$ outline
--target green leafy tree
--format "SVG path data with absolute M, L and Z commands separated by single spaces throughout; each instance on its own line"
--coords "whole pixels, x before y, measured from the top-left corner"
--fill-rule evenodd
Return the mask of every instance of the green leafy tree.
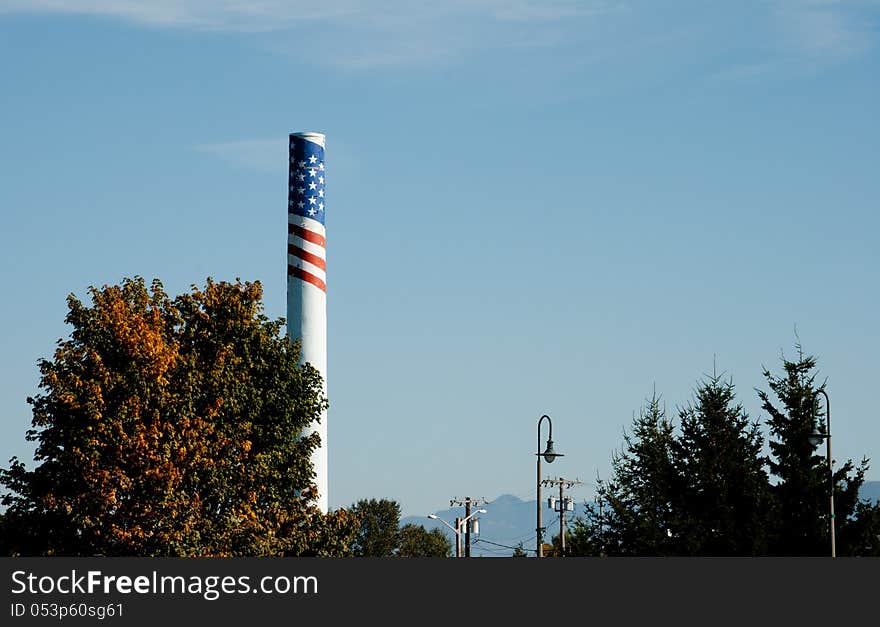
M 677 553 L 687 555 L 732 556 L 761 555 L 767 548 L 766 531 L 770 508 L 769 482 L 762 455 L 763 441 L 758 422 L 751 422 L 740 403 L 736 402 L 734 384 L 714 373 L 699 384 L 691 401 L 679 411 L 680 432 L 672 448 L 680 492 L 675 502 L 677 523 L 671 528 Z
M 390 557 L 394 555 L 399 545 L 400 504 L 395 501 L 388 499 L 362 499 L 350 507 L 349 511 L 357 518 L 359 525 L 356 537 L 352 545 L 353 555 L 360 557 Z
M 826 409 L 819 391 L 825 389 L 825 383 L 817 383 L 816 358 L 805 354 L 798 343 L 796 360 L 782 359 L 782 373 L 778 376 L 765 368 L 763 373 L 770 391 L 758 390 L 758 395 L 767 414 L 771 437 L 769 465 L 771 473 L 778 480 L 772 488 L 775 510 L 771 531 L 770 554 L 789 556 L 827 556 L 830 550 L 828 468 L 823 445 L 818 447 L 810 443 L 808 436 L 817 429 L 824 433 Z M 837 465 L 833 475 L 837 554 L 842 555 L 870 555 L 877 547 L 876 536 L 879 532 L 877 506 L 859 502 L 858 495 L 869 463 L 865 457 L 857 467 L 850 459 Z
M 450 541 L 442 531 L 438 529 L 426 530 L 424 526 L 409 523 L 401 527 L 398 536 L 398 548 L 396 553 L 397 557 L 449 557 L 452 552 L 452 545 Z
M 320 374 L 313 367 L 298 365 L 299 347 L 286 338 L 283 320 L 271 321 L 263 315 L 260 283 L 208 282 L 172 299 L 157 280 L 148 289 L 139 276 L 116 285 L 90 289 L 91 305 L 69 295 L 66 322 L 73 327 L 69 338 L 58 342 L 53 358 L 39 361 L 41 393 L 29 399 L 34 415 L 27 439 L 38 443 L 32 471 L 16 458 L 0 475 L 4 493 L 6 553 L 19 555 L 222 556 L 345 555 L 356 530 L 354 519 L 344 510 L 323 515 L 313 503 L 317 495 L 310 455 L 319 443 L 317 434 L 302 436 L 303 429 L 317 420 L 328 403 L 322 394 Z
M 12 553 L 13 548 L 10 544 L 10 540 L 12 539 L 12 532 L 7 528 L 6 517 L 5 513 L 0 513 L 0 556 L 6 556 Z

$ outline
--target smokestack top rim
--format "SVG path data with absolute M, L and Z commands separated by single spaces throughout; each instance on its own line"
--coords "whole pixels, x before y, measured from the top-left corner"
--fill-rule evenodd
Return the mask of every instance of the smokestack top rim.
M 307 140 L 320 145 L 323 149 L 325 146 L 326 137 L 324 133 L 314 132 L 297 132 L 295 133 L 290 133 L 290 137 L 295 137 Z

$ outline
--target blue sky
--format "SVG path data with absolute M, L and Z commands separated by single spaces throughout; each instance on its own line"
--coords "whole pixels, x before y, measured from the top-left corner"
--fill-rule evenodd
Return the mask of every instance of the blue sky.
M 688 400 L 698 379 L 714 367 L 730 375 L 750 416 L 764 420 L 754 389 L 763 386 L 762 366 L 778 372 L 781 351 L 793 356 L 796 332 L 828 381 L 836 459 L 873 457 L 869 478 L 880 479 L 880 425 L 876 410 L 878 277 L 880 102 L 880 1 L 614 2 L 479 0 L 445 2 L 260 2 L 53 0 L 0 0 L 0 183 L 3 358 L 0 362 L 0 460 L 32 455 L 23 437 L 31 416 L 25 398 L 36 391 L 38 358 L 51 355 L 55 340 L 67 334 L 65 296 L 129 276 L 159 277 L 173 294 L 208 278 L 262 280 L 268 315 L 285 315 L 286 145 L 289 131 L 327 133 L 328 347 L 330 502 L 334 508 L 370 496 L 396 498 L 407 515 L 442 509 L 454 496 L 534 498 L 536 423 L 544 412 L 552 416 L 557 449 L 567 454 L 549 470 L 587 482 L 572 495 L 590 499 L 596 475 L 607 476 L 612 452 L 646 396 L 656 387 L 671 411 Z

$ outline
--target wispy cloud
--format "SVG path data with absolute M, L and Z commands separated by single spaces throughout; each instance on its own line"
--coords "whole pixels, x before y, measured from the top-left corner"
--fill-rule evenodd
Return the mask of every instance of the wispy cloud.
M 661 6 L 651 0 L 370 0 L 306 0 L 0 0 L 0 12 L 62 13 L 105 17 L 149 27 L 237 33 L 261 33 L 259 44 L 313 63 L 357 70 L 421 66 L 469 58 L 485 52 L 523 47 L 548 48 L 575 43 L 580 57 L 613 55 L 615 50 L 644 48 L 643 42 L 655 40 L 670 32 L 701 30 L 714 33 L 695 53 L 699 58 L 722 47 L 745 53 L 718 74 L 726 80 L 765 76 L 777 70 L 785 73 L 837 63 L 863 55 L 876 42 L 878 0 L 757 0 L 741 5 L 705 5 L 697 0 L 688 0 L 677 8 Z M 729 15 L 750 17 L 749 25 L 739 20 L 733 28 L 726 20 Z M 864 20 L 867 13 L 875 22 Z
M 620 3 L 608 2 L 595 2 L 589 3 L 573 1 L 565 2 L 536 2 L 510 0 L 506 2 L 494 3 L 494 14 L 498 19 L 523 22 L 537 22 L 546 21 L 553 22 L 567 19 L 588 17 L 605 13 L 617 9 Z
M 149 27 L 244 33 L 278 33 L 260 43 L 301 56 L 307 49 L 313 62 L 357 69 L 417 65 L 464 56 L 474 51 L 509 47 L 522 39 L 556 41 L 556 36 L 547 37 L 543 31 L 562 31 L 579 22 L 609 11 L 621 4 L 619 0 L 395 0 L 325 0 L 321 2 L 292 0 L 0 0 L 0 12 L 58 13 L 107 17 Z
M 234 31 L 281 30 L 300 23 L 327 20 L 354 22 L 376 26 L 420 22 L 429 19 L 444 21 L 482 15 L 501 21 L 553 21 L 596 15 L 617 4 L 611 0 L 449 0 L 443 2 L 428 0 L 377 0 L 367 3 L 357 0 L 325 0 L 321 2 L 296 0 L 0 0 L 0 12 L 42 12 L 110 16 L 152 26 L 203 28 Z
M 0 12 L 62 13 L 110 17 L 150 26 L 239 31 L 255 31 L 276 30 L 288 27 L 293 23 L 343 17 L 357 12 L 359 4 L 350 0 L 336 0 L 320 3 L 292 0 L 288 1 L 276 0 L 248 2 L 244 0 L 0 0 Z
M 784 0 L 779 2 L 775 14 L 781 37 L 781 42 L 790 53 L 821 61 L 837 61 L 861 54 L 868 50 L 876 33 L 872 31 L 872 27 L 861 20 L 861 9 L 872 6 L 876 8 L 880 3 L 874 2 L 838 0 Z
M 860 59 L 874 47 L 877 37 L 877 11 L 880 7 L 880 0 L 774 0 L 761 5 L 766 12 L 754 15 L 755 30 L 746 40 L 747 46 L 741 46 L 736 56 L 739 60 L 711 75 L 710 80 L 720 82 L 761 80 L 775 76 L 806 76 L 827 70 L 840 64 Z
M 276 139 L 255 139 L 215 143 L 202 144 L 194 146 L 195 150 L 213 155 L 230 164 L 256 170 L 276 172 L 286 161 L 288 144 L 286 138 Z

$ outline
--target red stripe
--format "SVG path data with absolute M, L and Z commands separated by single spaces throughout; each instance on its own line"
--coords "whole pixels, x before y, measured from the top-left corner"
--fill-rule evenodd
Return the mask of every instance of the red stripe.
M 325 237 L 294 224 L 288 224 L 288 230 L 289 234 L 293 234 L 300 238 L 318 245 L 325 247 Z
M 326 285 L 324 281 L 300 268 L 294 266 L 288 265 L 288 275 L 296 277 L 313 285 L 326 293 Z
M 298 257 L 322 270 L 326 271 L 326 263 L 324 259 L 316 255 L 288 243 L 288 253 Z

